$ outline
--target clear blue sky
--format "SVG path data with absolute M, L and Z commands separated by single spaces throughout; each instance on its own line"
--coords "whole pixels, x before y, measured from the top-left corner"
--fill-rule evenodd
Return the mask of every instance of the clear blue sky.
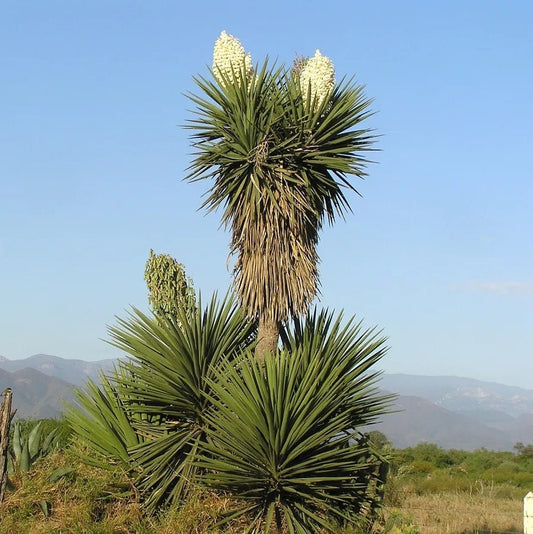
M 383 328 L 392 349 L 381 365 L 386 372 L 466 376 L 533 388 L 533 31 L 533 4 L 528 1 L 445 1 L 233 2 L 4 0 L 0 7 L 0 298 L 0 354 L 13 360 L 39 353 L 92 360 L 119 355 L 100 339 L 108 337 L 105 328 L 132 305 L 147 309 L 143 269 L 150 249 L 171 254 L 183 263 L 203 295 L 226 290 L 232 281 L 226 265 L 229 236 L 220 229 L 218 215 L 198 212 L 205 185 L 182 182 L 191 155 L 187 134 L 180 126 L 192 115 L 184 93 L 194 89 L 192 78 L 211 64 L 213 43 L 223 29 L 238 37 L 259 63 L 266 55 L 289 64 L 296 55 L 313 55 L 316 48 L 333 59 L 338 77 L 355 74 L 374 100 L 375 115 L 367 123 L 383 136 L 366 181 L 356 184 L 364 197 L 349 196 L 354 213 L 324 232 L 320 243 L 322 294 L 320 303 Z

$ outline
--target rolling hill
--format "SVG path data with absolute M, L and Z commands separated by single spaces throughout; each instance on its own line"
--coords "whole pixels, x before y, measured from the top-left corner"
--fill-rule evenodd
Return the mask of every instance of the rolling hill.
M 58 378 L 46 375 L 35 369 L 26 368 L 12 372 L 6 371 L 0 367 L 0 392 L 9 387 L 13 390 L 12 409 L 17 410 L 16 417 L 33 419 L 50 418 L 59 418 L 63 409 L 63 401 L 70 402 L 74 399 L 72 384 Z

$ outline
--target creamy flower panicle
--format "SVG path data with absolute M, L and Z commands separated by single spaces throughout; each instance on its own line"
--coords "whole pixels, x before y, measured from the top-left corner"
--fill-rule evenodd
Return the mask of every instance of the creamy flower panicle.
M 222 31 L 220 36 L 215 43 L 213 57 L 213 72 L 217 80 L 221 86 L 225 86 L 225 80 L 229 80 L 232 84 L 236 81 L 240 81 L 243 71 L 249 80 L 252 75 L 252 59 L 250 54 L 246 52 L 239 40 L 233 36 L 226 33 L 226 31 Z
M 213 55 L 213 72 L 219 84 L 224 88 L 226 83 L 240 83 L 243 73 L 249 81 L 253 76 L 253 68 L 251 54 L 247 53 L 239 40 L 223 30 L 215 43 Z M 313 57 L 301 62 L 298 66 L 301 93 L 305 106 L 311 101 L 315 108 L 320 107 L 324 101 L 330 97 L 335 84 L 335 76 L 334 65 L 330 58 L 321 54 L 318 48 Z
M 334 65 L 330 58 L 322 55 L 317 48 L 314 56 L 307 61 L 300 72 L 300 88 L 302 92 L 302 97 L 306 105 L 308 101 L 314 101 L 315 107 L 319 107 L 325 99 L 329 97 L 335 85 L 335 76 Z

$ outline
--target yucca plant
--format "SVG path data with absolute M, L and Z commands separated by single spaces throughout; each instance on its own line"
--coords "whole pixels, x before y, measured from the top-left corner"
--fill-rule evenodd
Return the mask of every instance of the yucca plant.
M 375 421 L 387 408 L 388 399 L 374 387 L 379 374 L 371 369 L 386 352 L 380 335 L 351 322 L 344 326 L 329 313 L 305 315 L 318 290 L 318 235 L 326 219 L 331 223 L 350 208 L 343 188 L 355 189 L 348 177 L 363 177 L 374 138 L 370 130 L 360 127 L 371 113 L 362 88 L 351 80 L 335 83 L 333 63 L 317 51 L 313 58 L 301 60 L 291 69 L 273 66 L 267 61 L 255 68 L 239 41 L 223 32 L 215 47 L 212 78 L 196 78 L 201 95 L 189 95 L 196 105 L 195 116 L 189 123 L 195 152 L 188 180 L 214 179 L 204 204 L 208 209 L 223 208 L 222 223 L 231 229 L 231 253 L 235 253 L 234 283 L 239 304 L 228 295 L 220 305 L 215 295 L 207 307 L 186 305 L 188 293 L 176 293 L 186 298 L 158 298 L 154 317 L 135 310 L 110 330 L 111 342 L 129 356 L 120 366 L 122 375 L 114 377 L 108 397 L 118 401 L 112 405 L 124 414 L 137 440 L 119 450 L 138 474 L 136 484 L 149 510 L 155 511 L 159 506 L 181 503 L 195 482 L 232 494 L 243 504 L 226 519 L 243 515 L 251 519 L 248 532 L 276 530 L 303 533 L 333 530 L 373 504 L 368 487 L 382 461 L 372 453 L 358 429 Z M 186 281 L 178 263 L 173 263 L 170 278 L 153 262 L 157 276 L 150 279 L 158 292 L 160 283 Z
M 364 177 L 367 160 L 364 154 L 370 150 L 375 139 L 370 130 L 360 125 L 370 116 L 370 101 L 364 95 L 363 88 L 352 80 L 335 81 L 333 63 L 318 51 L 313 58 L 300 60 L 294 69 L 273 66 L 266 62 L 260 67 L 253 67 L 251 59 L 237 39 L 223 32 L 215 44 L 212 78 L 196 77 L 200 95 L 191 94 L 190 98 L 196 106 L 194 118 L 188 123 L 195 152 L 188 177 L 192 181 L 211 178 L 213 182 L 203 206 L 211 210 L 223 207 L 222 223 L 232 231 L 231 253 L 235 253 L 234 282 L 240 302 L 250 317 L 259 320 L 258 343 L 255 351 L 258 358 L 277 349 L 280 326 L 292 316 L 304 314 L 318 291 L 318 235 L 325 219 L 331 223 L 350 208 L 342 188 L 355 189 L 348 176 Z
M 137 432 L 145 439 L 127 450 L 129 457 L 139 469 L 137 485 L 143 496 L 146 507 L 153 511 L 158 505 L 176 503 L 185 497 L 196 472 L 195 457 L 205 439 L 205 415 L 209 407 L 210 379 L 215 376 L 216 368 L 224 361 L 231 361 L 255 342 L 256 325 L 248 320 L 231 295 L 227 295 L 220 303 L 215 295 L 204 310 L 200 298 L 194 310 L 179 308 L 174 316 L 149 317 L 135 309 L 128 319 L 119 319 L 118 326 L 110 328 L 111 343 L 125 352 L 129 358 L 121 365 L 127 373 L 117 383 L 119 394 L 131 411 L 145 419 L 134 423 Z M 156 424 L 149 418 L 157 418 Z
M 323 531 L 337 532 L 340 524 L 354 522 L 357 514 L 362 513 L 372 504 L 375 494 L 369 494 L 369 485 L 379 467 L 380 458 L 372 454 L 357 428 L 375 421 L 378 416 L 386 412 L 391 398 L 377 391 L 376 382 L 379 374 L 371 369 L 385 355 L 384 339 L 377 332 L 349 322 L 343 327 L 339 316 L 335 321 L 330 313 L 311 314 L 304 320 L 296 320 L 293 332 L 285 331 L 284 348 L 277 354 L 269 354 L 262 364 L 254 358 L 250 351 L 236 364 L 221 366 L 207 381 L 211 390 L 209 396 L 212 407 L 207 413 L 208 439 L 198 463 L 206 471 L 199 477 L 202 482 L 215 489 L 235 493 L 244 504 L 228 516 L 228 520 L 243 515 L 251 517 L 248 532 L 287 532 L 304 534 Z

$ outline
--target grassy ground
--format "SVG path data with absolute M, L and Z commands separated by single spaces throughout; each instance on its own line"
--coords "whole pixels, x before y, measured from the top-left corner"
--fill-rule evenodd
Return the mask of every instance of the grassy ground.
M 471 452 L 456 450 L 443 450 L 432 444 L 420 444 L 415 447 L 393 452 L 391 472 L 387 484 L 387 497 L 389 505 L 389 514 L 396 513 L 411 520 L 423 534 L 471 534 L 479 532 L 509 533 L 521 533 L 523 521 L 523 499 L 527 492 L 533 488 L 533 457 L 529 446 L 520 446 L 516 452 L 494 452 L 481 449 Z
M 178 510 L 171 510 L 156 517 L 147 517 L 143 515 L 127 477 L 120 473 L 93 468 L 84 464 L 74 448 L 55 452 L 37 462 L 34 469 L 25 475 L 19 474 L 9 478 L 14 486 L 7 492 L 4 502 L 0 507 L 0 534 L 168 534 L 196 534 L 217 533 L 216 522 L 231 504 L 230 499 L 200 491 L 190 498 L 184 507 Z M 243 533 L 243 524 L 236 523 L 223 531 L 228 534 Z M 53 475 L 60 469 L 74 467 L 74 471 L 56 480 Z
M 221 514 L 230 507 L 231 501 L 227 498 L 199 492 L 180 510 L 171 510 L 157 517 L 144 517 L 132 492 L 127 477 L 119 473 L 107 472 L 84 465 L 73 450 L 56 452 L 37 462 L 34 470 L 27 474 L 11 477 L 14 487 L 7 493 L 5 501 L 0 507 L 0 534 L 71 534 L 204 534 L 218 531 L 214 526 Z M 385 511 L 386 525 L 374 525 L 372 534 L 471 534 L 484 528 L 498 532 L 520 532 L 522 523 L 522 500 L 525 493 L 522 489 L 502 484 L 490 486 L 479 484 L 462 491 L 455 489 L 441 492 L 423 493 L 411 484 L 392 479 L 388 496 L 389 503 Z M 242 533 L 244 524 L 236 524 L 223 531 L 228 534 Z M 56 480 L 53 475 L 61 468 L 75 468 L 75 470 Z M 352 529 L 343 534 L 363 534 Z

